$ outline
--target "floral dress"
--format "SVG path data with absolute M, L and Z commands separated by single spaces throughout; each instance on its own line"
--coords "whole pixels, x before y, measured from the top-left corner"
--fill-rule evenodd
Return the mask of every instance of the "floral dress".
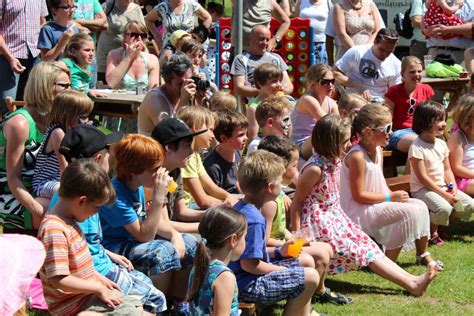
M 423 18 L 423 22 L 426 27 L 430 27 L 439 24 L 447 26 L 451 26 L 462 25 L 463 23 L 458 17 L 453 14 L 449 14 L 445 13 L 436 0 L 431 0 L 431 1 Z M 449 34 L 441 37 L 444 39 L 450 39 L 455 37 L 459 37 L 459 35 Z
M 384 256 L 381 250 L 366 233 L 345 214 L 341 207 L 339 194 L 341 161 L 331 161 L 315 153 L 303 167 L 303 169 L 310 165 L 316 165 L 321 169 L 322 177 L 320 183 L 314 186 L 304 201 L 303 207 L 301 211 L 301 228 L 309 227 L 312 230 L 313 238 L 317 241 L 328 243 L 332 246 L 335 256 L 331 261 L 328 268 L 328 274 L 336 274 L 359 269 Z

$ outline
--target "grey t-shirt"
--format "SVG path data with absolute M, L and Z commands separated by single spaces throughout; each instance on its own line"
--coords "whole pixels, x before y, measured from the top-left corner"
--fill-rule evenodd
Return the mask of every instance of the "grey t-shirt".
M 240 159 L 240 154 L 237 150 L 236 153 L 235 162 L 229 162 L 220 156 L 220 154 L 214 149 L 206 157 L 203 162 L 206 171 L 215 184 L 228 192 L 234 194 L 240 193 L 237 188 L 237 167 L 239 163 Z
M 233 62 L 230 73 L 237 76 L 241 75 L 245 77 L 245 85 L 248 86 L 255 87 L 253 78 L 253 74 L 256 67 L 260 65 L 265 63 L 274 64 L 282 71 L 287 71 L 288 67 L 280 55 L 273 53 L 266 52 L 261 56 L 254 55 L 246 52 L 236 56 Z

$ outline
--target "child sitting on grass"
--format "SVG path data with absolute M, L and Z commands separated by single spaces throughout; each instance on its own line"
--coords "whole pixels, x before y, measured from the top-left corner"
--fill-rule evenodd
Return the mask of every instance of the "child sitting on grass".
M 291 133 L 291 123 L 290 112 L 292 107 L 287 98 L 280 96 L 270 96 L 261 102 L 255 112 L 255 117 L 257 122 L 260 127 L 262 137 L 258 136 L 251 141 L 246 152 L 250 153 L 256 150 L 262 138 L 270 135 L 274 135 L 282 137 L 288 137 Z
M 200 154 L 202 150 L 207 150 L 211 145 L 212 140 L 214 140 L 214 134 L 215 116 L 211 111 L 203 107 L 186 106 L 179 109 L 176 116 L 183 121 L 194 132 L 205 130 L 207 131 L 195 136 L 193 144 L 193 152 L 189 158 L 186 167 L 181 169 L 181 173 L 186 196 L 187 207 L 203 209 L 225 202 L 229 207 L 236 203 L 238 200 L 229 193 L 215 184 L 205 170 Z
M 240 193 L 237 184 L 237 166 L 240 160 L 241 155 L 240 151 L 243 150 L 247 141 L 247 130 L 248 124 L 247 119 L 242 113 L 229 110 L 222 110 L 217 113 L 217 124 L 214 130 L 214 134 L 219 144 L 216 148 L 211 151 L 204 160 L 204 165 L 208 174 L 217 185 L 230 193 L 235 194 Z
M 69 315 L 76 314 L 81 311 L 88 311 L 135 315 L 141 315 L 141 302 L 131 297 L 125 296 L 113 289 L 118 289 L 117 285 L 95 271 L 90 253 L 83 233 L 76 222 L 81 222 L 98 212 L 100 206 L 106 203 L 113 203 L 115 199 L 115 191 L 104 169 L 95 162 L 87 160 L 79 160 L 70 164 L 63 173 L 61 179 L 59 193 L 60 198 L 58 202 L 45 216 L 39 229 L 38 237 L 42 242 L 46 251 L 46 258 L 40 274 L 43 283 L 44 295 L 48 304 L 49 312 L 53 315 Z

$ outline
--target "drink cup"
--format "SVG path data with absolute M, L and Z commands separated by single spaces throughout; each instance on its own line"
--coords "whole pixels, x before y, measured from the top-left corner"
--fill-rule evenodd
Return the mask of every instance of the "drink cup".
M 424 63 L 425 67 L 432 62 L 433 62 L 433 56 L 431 55 L 424 55 Z
M 171 193 L 175 191 L 177 189 L 178 185 L 175 181 L 173 181 L 169 184 L 168 191 L 170 193 Z
M 310 229 L 308 228 L 301 228 L 301 229 L 297 231 L 292 233 L 293 235 L 293 244 L 288 245 L 288 255 L 295 258 L 298 257 L 305 243 L 310 242 L 312 239 L 312 234 Z

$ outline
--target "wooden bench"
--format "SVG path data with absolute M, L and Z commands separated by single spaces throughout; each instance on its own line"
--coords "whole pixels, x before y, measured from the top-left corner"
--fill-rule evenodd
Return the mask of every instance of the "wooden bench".
M 403 175 L 401 176 L 394 177 L 388 178 L 386 178 L 386 182 L 391 191 L 402 190 L 408 192 L 410 192 L 410 185 L 409 183 L 410 175 Z
M 256 304 L 255 303 L 251 303 L 243 302 L 239 301 L 239 309 L 243 312 L 239 315 L 244 316 L 256 316 L 257 314 Z

